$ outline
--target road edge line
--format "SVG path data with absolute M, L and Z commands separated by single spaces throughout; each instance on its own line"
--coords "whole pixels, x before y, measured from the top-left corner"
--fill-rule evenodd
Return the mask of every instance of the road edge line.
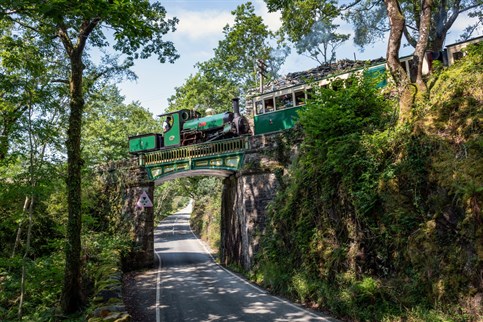
M 160 288 L 161 280 L 161 276 L 162 262 L 161 257 L 154 246 L 154 252 L 156 256 L 158 259 L 158 268 L 156 282 L 156 322 L 160 322 L 161 321 L 160 312 L 160 307 L 161 287 Z
M 272 294 L 267 291 L 256 286 L 252 283 L 222 266 L 218 263 L 216 261 L 209 250 L 204 243 L 193 231 L 189 223 L 190 230 L 193 235 L 201 245 L 212 260 L 214 264 L 229 274 L 241 281 L 245 284 L 249 286 L 263 294 L 269 295 L 277 299 L 283 303 L 288 305 L 299 310 L 303 311 L 312 316 L 323 321 L 327 321 L 329 322 L 337 320 L 330 318 L 323 317 L 314 313 L 303 307 L 294 304 L 284 299 Z

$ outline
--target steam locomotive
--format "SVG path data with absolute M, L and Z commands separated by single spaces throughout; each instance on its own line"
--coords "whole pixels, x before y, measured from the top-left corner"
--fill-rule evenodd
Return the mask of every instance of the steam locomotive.
M 160 115 L 158 116 L 165 119 L 163 125 L 164 133 L 151 133 L 133 136 L 129 137 L 129 153 L 136 154 L 206 142 L 225 139 L 250 133 L 250 127 L 247 119 L 240 114 L 239 105 L 239 99 L 236 98 L 232 100 L 233 106 L 233 112 L 229 112 L 201 117 L 200 113 L 193 110 L 184 109 L 177 111 Z

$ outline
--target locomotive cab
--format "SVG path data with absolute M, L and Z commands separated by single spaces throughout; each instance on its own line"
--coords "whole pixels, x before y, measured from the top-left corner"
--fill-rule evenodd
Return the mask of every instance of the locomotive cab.
M 162 147 L 166 148 L 171 147 L 176 147 L 182 145 L 182 137 L 181 133 L 183 129 L 184 124 L 188 121 L 192 119 L 199 118 L 200 114 L 197 112 L 185 109 L 173 112 L 160 115 L 158 117 L 165 117 L 164 122 L 168 122 L 168 118 L 170 118 L 169 124 L 169 128 L 163 133 L 162 142 L 163 142 Z

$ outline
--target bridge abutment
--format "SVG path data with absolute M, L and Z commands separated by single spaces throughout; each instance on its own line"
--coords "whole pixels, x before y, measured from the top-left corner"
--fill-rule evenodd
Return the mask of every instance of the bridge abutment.
M 274 199 L 279 184 L 275 173 L 264 170 L 256 169 L 242 171 L 225 179 L 222 198 L 221 222 L 221 262 L 225 265 L 236 265 L 242 267 L 246 270 L 250 269 L 253 263 L 253 257 L 258 250 L 260 238 L 264 232 L 267 218 L 267 207 L 269 202 Z M 266 160 L 258 160 L 261 162 L 270 162 Z M 259 155 L 251 155 L 255 157 L 259 157 Z
M 125 186 L 123 199 L 124 201 L 122 211 L 124 218 L 128 218 L 131 223 L 130 235 L 131 243 L 131 248 L 129 253 L 123 260 L 123 265 L 126 270 L 134 270 L 153 266 L 154 262 L 154 207 L 142 207 L 137 203 L 144 191 L 153 202 L 154 198 L 154 182 L 149 180 L 145 169 L 134 163 L 129 169 L 129 181 Z

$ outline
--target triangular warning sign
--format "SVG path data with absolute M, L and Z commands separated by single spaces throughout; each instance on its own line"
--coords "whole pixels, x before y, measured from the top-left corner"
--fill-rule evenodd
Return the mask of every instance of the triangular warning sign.
M 137 203 L 137 206 L 140 207 L 153 207 L 153 204 L 146 192 L 147 191 L 143 191 L 143 192 L 140 197 Z

